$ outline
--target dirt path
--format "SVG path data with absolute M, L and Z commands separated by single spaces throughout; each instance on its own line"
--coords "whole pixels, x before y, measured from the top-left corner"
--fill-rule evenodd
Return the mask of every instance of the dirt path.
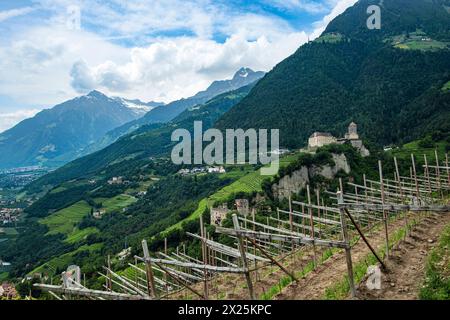
M 450 214 L 440 215 L 430 215 L 423 219 L 411 234 L 406 241 L 392 251 L 388 267 L 391 272 L 389 276 L 383 274 L 382 281 L 382 290 L 376 293 L 367 290 L 364 279 L 358 289 L 358 299 L 411 299 L 418 296 L 418 290 L 424 276 L 425 259 L 432 247 L 437 241 L 445 225 L 450 222 Z M 276 298 L 280 300 L 308 300 L 323 299 L 327 289 L 343 279 L 347 272 L 347 268 L 344 252 L 336 254 L 316 270 L 298 283 L 293 283 L 282 291 Z M 370 251 L 361 240 L 352 250 L 352 259 L 354 265 L 366 257 Z M 378 250 L 384 246 L 384 230 L 380 229 L 367 237 L 372 246 Z M 389 225 L 390 235 L 404 226 L 404 219 L 398 219 Z
M 358 289 L 358 298 L 363 299 L 376 300 L 380 299 L 387 300 L 405 300 L 418 299 L 420 288 L 424 281 L 425 275 L 426 260 L 429 253 L 438 242 L 441 234 L 446 225 L 450 222 L 450 214 L 435 214 L 426 218 L 416 227 L 408 238 L 392 251 L 392 255 L 387 262 L 389 272 L 382 275 L 381 290 L 369 290 L 365 284 L 367 279 L 364 279 Z

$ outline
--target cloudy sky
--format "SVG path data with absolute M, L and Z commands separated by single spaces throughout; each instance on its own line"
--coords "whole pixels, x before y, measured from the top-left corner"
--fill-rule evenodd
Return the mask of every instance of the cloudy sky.
M 230 78 L 241 67 L 249 67 L 258 70 L 268 71 L 292 53 L 309 38 L 313 39 L 321 33 L 329 21 L 358 0 L 268 0 L 250 1 L 226 0 L 0 0 L 0 132 L 43 109 L 95 89 L 111 95 L 143 100 L 168 102 L 184 97 L 188 97 L 205 88 L 214 80 Z

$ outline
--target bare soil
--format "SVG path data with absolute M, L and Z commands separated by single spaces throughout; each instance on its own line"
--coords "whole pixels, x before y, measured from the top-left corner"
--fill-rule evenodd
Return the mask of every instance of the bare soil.
M 367 299 L 371 300 L 380 299 L 417 299 L 420 287 L 423 282 L 426 257 L 437 242 L 441 233 L 446 225 L 450 222 L 450 214 L 427 215 L 412 231 L 407 238 L 391 251 L 390 256 L 386 263 L 388 271 L 382 275 L 382 290 L 368 291 L 365 278 L 357 288 L 357 299 Z M 344 252 L 336 255 L 322 266 L 314 273 L 309 275 L 297 284 L 294 283 L 283 290 L 276 298 L 282 300 L 314 300 L 323 298 L 327 289 L 343 279 L 347 272 L 347 267 Z M 364 242 L 360 241 L 352 250 L 352 259 L 354 265 L 366 257 L 370 252 Z M 385 246 L 384 229 L 380 229 L 367 237 L 370 243 L 377 251 Z M 398 219 L 389 225 L 390 234 L 403 227 L 405 223 L 403 219 Z
M 361 283 L 358 289 L 358 298 L 362 299 L 377 300 L 413 300 L 418 298 L 421 287 L 425 279 L 425 270 L 427 257 L 430 251 L 438 244 L 440 235 L 445 227 L 450 221 L 450 215 L 436 214 L 425 218 L 399 246 L 393 250 L 390 258 L 387 262 L 388 272 L 382 274 L 381 290 L 369 290 L 365 284 L 365 279 Z

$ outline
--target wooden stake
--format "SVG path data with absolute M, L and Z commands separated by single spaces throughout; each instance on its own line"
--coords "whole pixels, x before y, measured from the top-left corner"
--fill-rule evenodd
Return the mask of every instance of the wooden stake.
M 432 192 L 430 176 L 429 168 L 428 164 L 428 160 L 426 154 L 424 154 L 425 168 L 425 176 L 428 184 L 428 188 L 430 199 L 432 196 Z
M 294 232 L 293 217 L 292 207 L 292 203 L 291 196 L 289 196 L 289 215 L 290 231 L 293 232 Z M 292 251 L 296 250 L 295 249 L 294 242 L 292 242 Z
M 312 209 L 311 207 L 308 207 L 308 211 L 310 218 L 310 224 L 311 228 L 310 233 L 310 237 L 314 240 L 315 240 L 314 223 L 314 221 Z M 317 266 L 317 262 L 316 247 L 314 242 L 313 246 L 314 262 L 314 268 L 318 267 Z M 310 188 L 309 183 L 307 186 L 307 190 L 308 204 L 311 205 L 311 201 Z
M 154 278 L 151 262 L 148 246 L 147 241 L 143 239 L 142 244 L 144 256 L 144 260 L 146 268 L 147 282 L 147 288 L 149 296 L 156 298 L 158 298 L 158 294 L 156 288 Z
M 400 193 L 401 203 L 403 204 L 405 201 L 403 191 L 401 184 L 401 178 L 398 164 L 397 159 L 398 158 L 394 157 L 394 162 L 396 173 L 396 179 L 397 183 Z M 406 229 L 405 236 L 408 235 L 409 231 L 408 216 L 407 218 L 408 212 L 406 212 L 404 213 L 405 221 L 405 225 Z
M 414 179 L 416 191 L 416 196 L 418 204 L 419 206 L 420 204 L 420 194 L 418 182 L 417 177 L 417 172 L 415 163 L 415 159 L 414 154 L 411 154 L 411 157 L 413 172 Z
M 344 209 L 340 207 L 340 216 L 342 228 L 342 233 L 343 239 L 346 245 L 345 251 L 346 253 L 347 270 L 348 272 L 349 284 L 352 298 L 356 298 L 356 290 L 354 281 L 353 268 L 352 262 L 350 241 L 348 235 L 347 224 Z M 344 204 L 343 194 L 342 190 L 337 193 L 338 203 L 341 206 Z
M 450 173 L 449 162 L 448 153 L 446 153 L 446 168 L 448 179 L 448 187 L 450 187 Z
M 238 239 L 239 247 L 241 258 L 242 265 L 247 283 L 248 288 L 251 300 L 256 300 L 251 279 L 250 274 L 247 263 L 246 253 L 245 253 L 243 241 L 242 236 L 238 233 L 237 237 Z M 236 214 L 233 214 L 232 218 L 235 232 L 240 232 L 240 228 L 238 218 Z
M 443 194 L 441 186 L 440 168 L 439 158 L 437 149 L 435 149 L 436 167 L 437 180 L 438 182 L 437 184 L 439 189 L 440 189 L 441 198 L 443 198 Z
M 207 259 L 206 244 L 204 240 L 205 234 L 204 226 L 203 221 L 203 217 L 204 216 L 200 215 L 200 230 L 202 242 L 202 253 L 203 263 L 206 267 L 207 263 Z M 206 268 L 204 270 L 204 282 L 203 280 L 204 288 L 204 296 L 207 301 L 208 298 L 208 285 L 207 281 L 208 275 Z
M 389 257 L 389 242 L 388 223 L 388 215 L 386 210 L 383 210 L 383 215 L 385 231 L 385 235 L 386 253 L 386 257 Z M 383 173 L 382 164 L 381 160 L 378 161 L 379 169 L 380 183 L 381 191 L 382 205 L 386 204 L 385 203 L 385 195 Z
M 107 277 L 107 287 L 110 292 L 112 292 L 112 281 L 111 274 L 108 270 Z M 108 269 L 111 270 L 111 259 L 109 254 L 108 256 L 108 261 L 107 259 Z

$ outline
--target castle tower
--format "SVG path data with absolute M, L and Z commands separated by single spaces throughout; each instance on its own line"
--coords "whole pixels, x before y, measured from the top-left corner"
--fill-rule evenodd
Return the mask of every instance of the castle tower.
M 346 139 L 351 140 L 359 140 L 359 136 L 357 130 L 357 124 L 353 122 L 349 125 L 348 130 L 348 134 L 346 135 Z

